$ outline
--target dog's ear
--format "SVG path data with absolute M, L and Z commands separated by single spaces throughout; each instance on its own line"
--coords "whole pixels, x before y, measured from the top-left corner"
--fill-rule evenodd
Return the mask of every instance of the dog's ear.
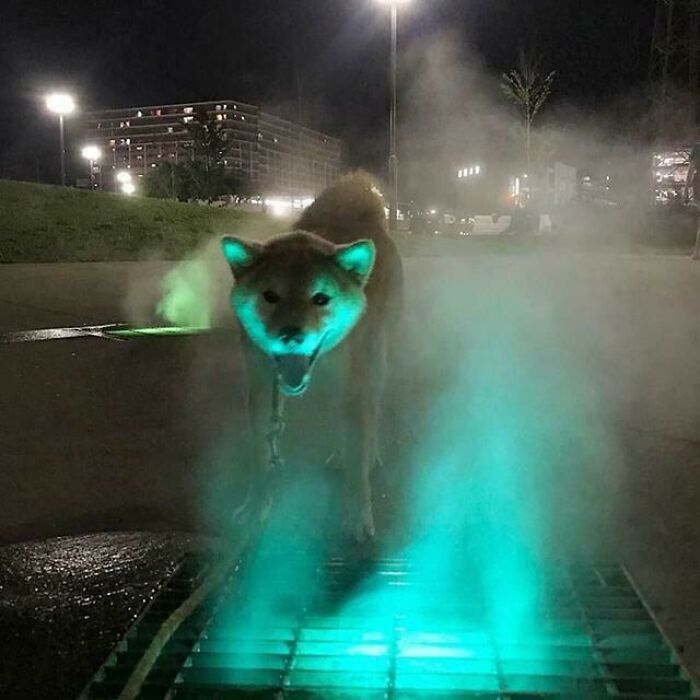
M 364 286 L 368 281 L 374 265 L 376 254 L 375 244 L 370 240 L 360 240 L 351 244 L 338 246 L 334 255 L 334 261 L 340 268 L 356 276 L 360 283 Z
M 234 277 L 238 276 L 241 272 L 253 264 L 261 251 L 261 245 L 254 243 L 245 241 L 235 237 L 226 236 L 222 240 L 222 250 L 225 257 L 231 268 Z

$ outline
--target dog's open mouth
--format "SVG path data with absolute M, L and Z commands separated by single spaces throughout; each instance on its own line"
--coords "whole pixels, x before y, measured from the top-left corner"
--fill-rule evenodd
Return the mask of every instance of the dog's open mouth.
M 275 365 L 280 384 L 281 391 L 287 396 L 300 396 L 305 392 L 309 385 L 311 376 L 311 372 L 320 352 L 322 340 L 311 355 L 299 354 L 284 354 L 274 355 Z

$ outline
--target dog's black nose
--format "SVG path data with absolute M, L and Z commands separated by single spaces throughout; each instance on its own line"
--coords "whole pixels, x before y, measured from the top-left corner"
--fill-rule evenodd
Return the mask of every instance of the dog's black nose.
M 279 333 L 281 340 L 287 345 L 298 345 L 302 343 L 303 339 L 303 332 L 301 328 L 297 326 L 286 326 L 281 329 Z

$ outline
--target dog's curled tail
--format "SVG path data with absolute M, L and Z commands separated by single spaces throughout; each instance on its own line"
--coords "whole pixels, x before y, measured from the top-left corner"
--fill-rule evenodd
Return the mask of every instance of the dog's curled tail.
M 372 177 L 364 171 L 356 171 L 342 177 L 333 185 L 322 193 L 303 213 L 297 225 L 301 229 L 313 232 L 332 231 L 355 233 L 362 230 L 379 232 L 386 230 L 384 201 Z

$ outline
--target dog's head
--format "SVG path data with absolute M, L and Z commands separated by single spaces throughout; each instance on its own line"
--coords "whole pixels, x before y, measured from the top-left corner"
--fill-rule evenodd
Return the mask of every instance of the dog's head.
M 308 387 L 313 367 L 319 355 L 338 345 L 350 332 L 363 314 L 366 304 L 364 288 L 371 274 L 375 258 L 375 247 L 371 240 L 362 240 L 346 245 L 335 245 L 313 234 L 301 231 L 275 238 L 264 244 L 248 242 L 234 237 L 225 237 L 222 242 L 223 253 L 231 268 L 235 281 L 231 297 L 232 307 L 246 333 L 256 346 L 274 361 L 282 391 L 289 396 L 300 396 Z

